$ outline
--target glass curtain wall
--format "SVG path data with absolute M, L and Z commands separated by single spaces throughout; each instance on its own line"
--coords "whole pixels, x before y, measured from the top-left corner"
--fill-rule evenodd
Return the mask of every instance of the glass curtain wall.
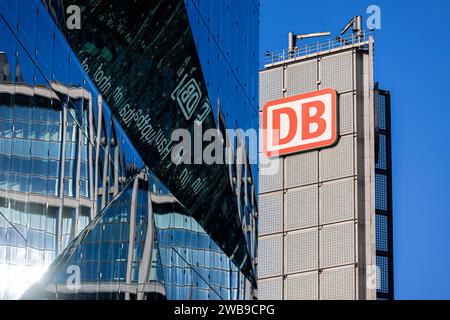
M 20 298 L 26 288 L 49 269 L 42 280 L 24 295 L 36 298 L 79 299 L 247 299 L 252 297 L 246 286 L 254 272 L 248 244 L 252 237 L 248 234 L 241 236 L 243 221 L 249 221 L 241 205 L 236 205 L 236 189 L 228 188 L 226 193 L 231 202 L 210 212 L 207 219 L 199 214 L 203 211 L 188 212 L 148 170 L 141 172 L 145 165 L 121 125 L 110 108 L 111 99 L 102 91 L 106 88 L 95 81 L 95 77 L 89 77 L 89 69 L 65 40 L 63 1 L 15 0 L 0 0 L 0 283 L 0 299 Z M 212 179 L 208 190 L 221 188 L 229 183 L 228 168 L 223 165 L 219 181 Z M 169 63 L 153 67 L 163 67 L 163 76 L 173 66 Z M 233 232 L 224 233 L 223 224 L 233 226 Z M 196 50 L 189 61 L 179 58 L 181 62 L 195 63 Z M 138 90 L 129 92 L 129 97 L 141 97 Z M 101 50 L 102 59 L 109 59 L 108 51 Z M 214 115 L 204 122 L 215 126 Z M 77 275 L 81 277 L 75 283 L 70 275 Z M 224 224 L 211 223 L 215 219 L 222 219 Z M 188 23 L 186 12 L 180 15 Z M 190 48 L 196 48 L 191 37 Z M 204 194 L 200 205 L 206 205 Z M 207 170 L 202 173 L 209 177 L 211 172 Z M 132 58 L 123 52 L 122 58 Z M 173 93 L 168 86 L 164 92 Z M 166 111 L 163 116 L 174 117 Z M 174 72 L 182 71 L 178 65 Z M 152 97 L 148 102 L 156 103 Z
M 158 183 L 156 178 L 143 172 L 128 182 L 127 186 L 77 238 L 50 268 L 44 279 L 27 291 L 24 298 L 29 299 L 110 299 L 114 300 L 131 299 L 209 300 L 228 300 L 247 299 L 245 287 L 245 277 L 198 223 L 193 219 L 173 196 L 163 189 L 158 193 L 154 193 Z
M 118 193 L 122 186 L 118 180 L 129 163 L 143 167 L 142 163 L 134 149 L 129 149 L 121 159 L 115 150 L 129 145 L 128 140 L 120 128 L 114 128 L 118 123 L 110 116 L 107 105 L 103 104 L 96 88 L 92 84 L 41 1 L 29 0 L 0 0 L 0 212 L 0 299 L 17 299 L 31 283 L 36 280 L 77 235 L 97 214 L 107 203 L 97 202 L 99 196 L 107 199 Z M 105 180 L 109 183 L 108 188 L 102 187 Z

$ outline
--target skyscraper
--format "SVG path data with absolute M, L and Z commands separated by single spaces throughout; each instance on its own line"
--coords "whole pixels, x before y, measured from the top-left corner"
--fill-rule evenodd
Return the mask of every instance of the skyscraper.
M 265 129 L 260 157 L 259 209 L 260 214 L 258 267 L 259 299 L 284 299 L 343 300 L 392 298 L 392 206 L 390 176 L 390 142 L 389 127 L 383 126 L 389 118 L 389 104 L 381 103 L 388 94 L 375 88 L 373 72 L 373 54 L 374 40 L 372 34 L 361 29 L 360 17 L 354 17 L 353 34 L 318 42 L 303 40 L 318 35 L 289 35 L 289 48 L 280 52 L 267 52 L 265 68 L 260 73 L 260 123 Z M 268 153 L 269 147 L 281 147 L 279 155 Z
M 2 172 L 7 174 L 2 185 L 6 189 L 3 216 L 4 233 L 0 237 L 0 265 L 20 277 L 26 265 L 38 269 L 36 276 L 59 255 L 44 278 L 25 295 L 34 298 L 88 298 L 135 299 L 154 298 L 183 299 L 250 299 L 256 296 L 256 198 L 252 168 L 243 139 L 237 136 L 233 156 L 247 161 L 213 165 L 174 163 L 171 156 L 174 144 L 170 136 L 175 129 L 194 131 L 195 125 L 208 129 L 240 128 L 245 130 L 257 126 L 257 68 L 259 5 L 257 1 L 220 1 L 214 2 L 182 1 L 78 1 L 82 29 L 68 28 L 67 20 L 73 18 L 67 11 L 71 1 L 21 1 L 1 0 L 0 5 L 0 49 L 3 63 L 2 90 L 8 90 L 2 110 Z M 35 154 L 43 163 L 45 174 L 32 175 L 21 159 L 26 157 L 33 164 Z M 49 253 L 46 259 L 31 260 L 27 247 Z M 12 193 L 23 192 L 24 209 L 20 211 Z M 45 239 L 43 248 L 34 245 L 35 228 Z M 0 283 L 1 290 L 9 293 L 11 286 L 7 281 Z M 17 159 L 11 156 L 15 145 L 21 149 Z M 32 219 L 42 221 L 38 227 L 31 226 Z M 22 289 L 3 298 L 16 298 Z M 35 194 L 44 194 L 44 199 L 36 199 Z M 24 253 L 20 260 L 15 256 L 19 251 Z M 36 128 L 42 128 L 38 136 L 33 132 Z M 14 221 L 15 214 L 23 220 Z M 29 117 L 21 117 L 21 110 Z

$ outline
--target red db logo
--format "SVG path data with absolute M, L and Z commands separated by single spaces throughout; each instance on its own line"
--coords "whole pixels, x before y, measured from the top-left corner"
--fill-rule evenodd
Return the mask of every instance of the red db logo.
M 267 157 L 272 157 L 330 146 L 336 142 L 337 138 L 337 118 L 336 91 L 332 89 L 327 89 L 319 91 L 278 100 L 267 103 L 264 108 L 263 120 L 264 138 L 264 152 Z

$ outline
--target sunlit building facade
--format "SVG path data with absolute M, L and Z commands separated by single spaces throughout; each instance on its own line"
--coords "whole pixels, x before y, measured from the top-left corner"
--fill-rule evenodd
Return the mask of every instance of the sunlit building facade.
M 149 299 L 194 300 L 233 300 L 244 299 L 246 293 L 239 270 L 210 237 L 194 218 L 189 216 L 177 200 L 166 192 L 154 192 L 155 182 L 151 183 L 152 178 L 144 171 L 130 179 L 126 186 L 97 219 L 93 221 L 58 259 L 48 272 L 47 276 L 28 291 L 24 298 L 65 299 L 78 299 L 145 300 Z
M 297 47 L 267 54 L 264 68 L 260 73 L 260 93 L 261 125 L 263 125 L 263 110 L 265 105 L 273 101 L 316 92 L 320 90 L 331 89 L 337 93 L 337 142 L 324 148 L 320 148 L 268 158 L 261 147 L 260 162 L 259 207 L 260 211 L 258 269 L 259 299 L 264 300 L 389 300 L 394 298 L 393 279 L 392 169 L 391 162 L 390 95 L 388 91 L 380 90 L 374 81 L 374 36 L 370 31 L 354 30 L 352 34 L 316 42 L 303 42 Z
M 26 285 L 27 277 L 33 276 L 52 262 L 58 253 L 62 251 L 80 230 L 87 226 L 94 206 L 93 197 L 90 196 L 90 186 L 86 183 L 93 180 L 89 170 L 87 140 L 83 139 L 81 147 L 77 142 L 78 127 L 73 125 L 73 119 L 64 122 L 68 125 L 63 125 L 64 114 L 60 101 L 52 90 L 42 87 L 33 88 L 23 83 L 14 84 L 4 82 L 0 84 L 1 100 L 1 144 L 0 204 L 1 238 L 0 256 L 2 261 L 2 298 L 15 298 L 15 291 Z
M 5 74 L 0 82 L 1 164 L 0 182 L 1 260 L 2 273 L 0 285 L 1 299 L 13 299 L 42 273 L 106 204 L 119 190 L 119 174 L 126 171 L 118 157 L 115 129 L 107 133 L 104 124 L 105 118 L 99 110 L 100 104 L 92 102 L 92 94 L 81 87 L 68 87 L 56 82 L 51 82 L 48 86 L 40 85 L 32 86 L 28 84 L 22 75 L 21 65 L 16 63 L 14 75 Z M 10 70 L 11 66 L 7 54 L 3 51 L 1 70 Z M 94 128 L 99 128 L 99 138 L 95 139 Z M 109 188 L 104 188 L 103 180 L 109 182 Z M 123 135 L 122 143 L 126 142 Z M 111 134 L 111 140 L 106 139 Z
M 80 1 L 82 29 L 76 30 L 66 29 L 66 8 L 70 1 L 0 0 L 0 299 L 18 299 L 30 284 L 46 273 L 23 297 L 40 299 L 256 299 L 256 234 L 257 204 L 251 161 L 244 138 L 235 137 L 232 156 L 243 161 L 227 165 L 172 165 L 170 133 L 177 128 L 194 129 L 194 123 L 221 130 L 237 126 L 245 130 L 257 127 L 257 68 L 259 5 L 257 1 L 139 1 L 135 3 L 119 1 Z M 228 35 L 233 29 L 241 35 L 237 39 Z M 142 122 L 132 122 L 136 114 Z

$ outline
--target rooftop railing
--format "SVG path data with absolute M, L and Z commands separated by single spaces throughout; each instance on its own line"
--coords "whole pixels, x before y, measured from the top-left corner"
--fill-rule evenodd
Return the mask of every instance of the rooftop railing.
M 285 62 L 293 59 L 311 56 L 320 53 L 329 52 L 340 49 L 350 47 L 363 47 L 368 46 L 369 39 L 373 32 L 364 30 L 359 34 L 353 33 L 347 36 L 338 36 L 334 38 L 330 38 L 325 41 L 320 41 L 301 45 L 293 50 L 286 49 L 272 52 L 266 52 L 264 60 L 264 65 L 268 65 Z

